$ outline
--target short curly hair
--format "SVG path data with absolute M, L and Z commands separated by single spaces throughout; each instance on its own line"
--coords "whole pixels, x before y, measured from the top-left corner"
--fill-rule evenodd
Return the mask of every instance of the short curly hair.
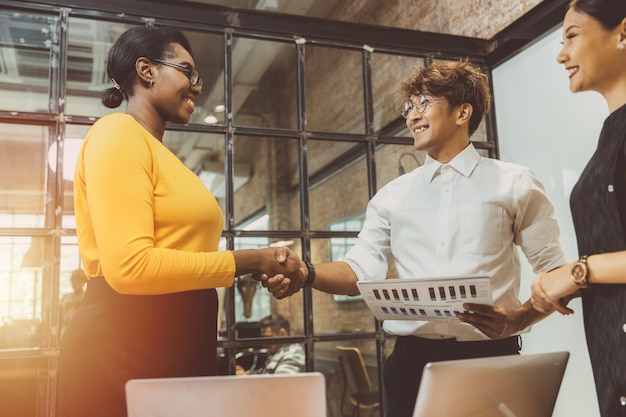
M 411 75 L 401 82 L 400 91 L 403 100 L 407 100 L 416 95 L 427 92 L 433 96 L 447 98 L 449 110 L 463 103 L 472 104 L 473 111 L 469 124 L 469 136 L 475 132 L 483 118 L 489 110 L 491 97 L 487 76 L 476 66 L 472 64 L 467 60 L 453 61 L 436 61 L 424 67 L 417 67 Z

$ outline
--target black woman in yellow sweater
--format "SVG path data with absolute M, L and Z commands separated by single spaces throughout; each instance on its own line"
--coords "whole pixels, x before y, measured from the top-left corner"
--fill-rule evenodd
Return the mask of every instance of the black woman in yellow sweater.
M 83 305 L 76 313 L 62 336 L 59 364 L 59 417 L 126 417 L 124 388 L 127 380 L 137 378 L 215 375 L 218 304 L 215 288 L 232 286 L 235 276 L 249 273 L 290 276 L 300 273 L 298 256 L 284 248 L 217 252 L 223 224 L 223 214 L 215 199 L 195 174 L 162 144 L 166 121 L 188 123 L 202 86 L 188 41 L 179 31 L 169 28 L 136 27 L 121 35 L 108 53 L 107 72 L 114 86 L 104 92 L 102 101 L 107 107 L 116 108 L 126 99 L 126 112 L 104 116 L 94 124 L 85 139 L 79 156 L 74 179 L 75 209 L 79 248 L 85 271 L 89 279 Z

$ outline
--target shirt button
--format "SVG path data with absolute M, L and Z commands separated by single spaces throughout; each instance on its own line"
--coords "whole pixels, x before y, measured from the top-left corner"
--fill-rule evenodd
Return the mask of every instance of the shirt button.
M 445 242 L 440 242 L 440 246 L 443 247 L 445 246 Z
M 626 396 L 621 396 L 620 398 L 620 402 L 621 406 L 626 406 Z
M 626 324 L 623 324 L 622 329 L 625 334 L 626 332 Z

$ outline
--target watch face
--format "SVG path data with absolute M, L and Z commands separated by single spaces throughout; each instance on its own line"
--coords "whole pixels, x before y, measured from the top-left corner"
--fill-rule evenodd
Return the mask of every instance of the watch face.
M 581 263 L 576 263 L 573 267 L 571 273 L 575 281 L 578 282 L 584 280 L 584 279 L 586 275 L 586 270 L 585 266 Z
M 574 279 L 578 280 L 584 277 L 584 269 L 579 263 L 575 264 L 572 270 L 572 275 L 574 278 Z

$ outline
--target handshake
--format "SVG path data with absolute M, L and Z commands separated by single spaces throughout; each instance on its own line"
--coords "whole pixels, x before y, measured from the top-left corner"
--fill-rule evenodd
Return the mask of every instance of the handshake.
M 241 271 L 238 266 L 236 275 L 241 275 L 241 273 L 251 273 L 253 279 L 261 282 L 275 298 L 280 299 L 290 296 L 296 293 L 305 286 L 311 285 L 314 279 L 315 275 L 314 269 L 310 263 L 308 264 L 301 260 L 296 253 L 285 247 L 269 248 L 254 250 L 257 260 L 256 264 L 252 266 L 251 270 L 245 271 Z M 249 251 L 234 251 L 237 265 L 240 265 L 240 253 Z

